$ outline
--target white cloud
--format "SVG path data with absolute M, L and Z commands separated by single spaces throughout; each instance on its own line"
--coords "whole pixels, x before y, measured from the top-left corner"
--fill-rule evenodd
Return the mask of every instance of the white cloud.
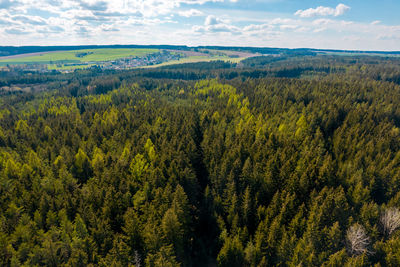
M 350 7 L 341 3 L 340 5 L 339 3 L 337 7 L 336 7 L 334 16 L 338 16 L 342 15 L 346 12 L 351 9 Z
M 396 41 L 400 40 L 400 35 L 390 34 L 382 34 L 378 36 L 378 40 L 384 40 L 382 41 L 392 40 L 396 40 Z
M 20 27 L 16 26 L 18 27 L 13 26 L 15 27 L 10 27 L 5 29 L 4 31 L 9 34 L 12 35 L 26 35 L 31 33 L 32 32 L 28 29 L 24 27 Z
M 272 20 L 271 19 L 270 24 L 285 24 L 296 23 L 297 21 L 290 19 L 276 18 Z
M 298 25 L 280 25 L 280 29 L 283 30 L 293 30 L 299 27 Z
M 242 31 L 241 30 L 240 28 L 230 24 L 228 20 L 225 20 L 217 17 L 213 15 L 210 15 L 205 18 L 204 26 L 201 26 L 197 25 L 192 27 L 192 30 L 196 33 L 229 33 L 238 34 Z
M 313 31 L 315 33 L 317 33 L 322 32 L 327 30 L 327 28 L 325 27 L 321 27 L 323 28 L 318 28 Z
M 302 26 L 304 27 L 300 27 L 296 29 L 296 32 L 303 33 L 309 32 L 310 31 L 310 27 L 308 27 Z
M 351 8 L 350 7 L 346 5 L 342 4 L 338 4 L 335 8 L 320 6 L 316 8 L 311 8 L 304 10 L 299 10 L 294 14 L 296 15 L 305 18 L 317 16 L 338 16 L 342 15 L 347 11 Z
M 132 12 L 139 11 L 145 16 L 150 17 L 152 16 L 163 15 L 173 11 L 174 9 L 179 8 L 182 4 L 191 5 L 202 5 L 209 2 L 222 2 L 225 0 L 162 0 L 117 0 L 111 1 L 113 0 L 106 0 L 111 3 L 109 6 L 109 10 L 115 11 L 119 11 L 124 10 L 123 14 L 128 11 Z
M 204 24 L 207 25 L 216 25 L 223 22 L 218 18 L 213 15 L 210 15 L 208 16 L 207 17 Z
M 120 30 L 112 25 L 102 24 L 100 27 L 101 30 L 105 32 L 117 32 Z
M 252 25 L 245 26 L 243 29 L 244 32 L 249 32 L 258 31 L 269 30 L 274 28 L 274 26 L 270 24 L 250 24 Z
M 20 22 L 24 24 L 37 25 L 46 25 L 47 23 L 44 19 L 38 16 L 33 16 L 21 15 L 17 15 L 12 17 L 13 20 L 16 21 Z
M 335 7 L 324 6 L 296 11 L 296 18 L 289 16 L 276 18 L 277 14 L 269 13 L 264 10 L 254 10 L 248 11 L 229 9 L 237 0 L 39 0 L 0 0 L 0 35 L 1 45 L 26 45 L 85 44 L 89 43 L 104 44 L 133 44 L 159 44 L 220 45 L 292 47 L 309 47 L 355 49 L 387 49 L 398 50 L 398 41 L 400 37 L 400 26 L 387 26 L 382 22 L 376 21 L 365 23 L 341 20 L 337 19 L 351 8 L 341 3 Z M 271 2 L 279 0 L 253 0 L 257 2 Z M 212 2 L 220 2 L 215 10 L 212 6 Z M 194 16 L 201 16 L 202 22 L 198 23 L 199 19 Z M 305 19 L 303 18 L 315 17 L 315 19 Z M 182 17 L 193 18 L 184 20 Z
M 196 9 L 189 9 L 191 10 L 182 11 L 181 10 L 178 14 L 183 17 L 187 17 L 202 16 L 204 13 Z
M 335 23 L 335 21 L 330 19 L 317 19 L 311 22 L 313 23 L 311 24 L 316 25 L 325 25 Z
M 0 0 L 0 9 L 4 9 L 9 10 L 14 9 L 21 13 L 26 13 L 33 8 L 60 14 L 70 10 L 78 11 L 79 10 L 86 10 L 96 12 L 105 12 L 117 14 L 118 13 L 127 15 L 139 12 L 145 16 L 152 17 L 169 13 L 183 5 L 202 5 L 209 2 L 224 2 L 224 0 L 39 0 L 41 1 L 33 0 Z

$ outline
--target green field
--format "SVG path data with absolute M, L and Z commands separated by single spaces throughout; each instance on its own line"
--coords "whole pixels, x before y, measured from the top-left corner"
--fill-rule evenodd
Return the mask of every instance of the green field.
M 55 62 L 64 63 L 96 62 L 105 61 L 109 61 L 132 56 L 143 56 L 154 53 L 159 52 L 159 49 L 90 49 L 86 50 L 82 50 L 64 51 L 47 53 L 45 52 L 38 55 L 30 56 L 25 57 L 21 55 L 21 57 L 0 60 L 0 65 L 15 64 L 50 64 Z
M 207 62 L 220 60 L 228 62 L 237 63 L 246 58 L 232 58 L 228 56 L 190 56 L 188 57 L 177 60 L 170 61 L 155 65 L 151 65 L 137 68 L 154 68 L 171 65 L 189 63 Z

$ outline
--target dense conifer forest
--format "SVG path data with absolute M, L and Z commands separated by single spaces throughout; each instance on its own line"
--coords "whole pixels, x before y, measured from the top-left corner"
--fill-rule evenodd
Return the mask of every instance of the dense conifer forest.
M 185 64 L 160 68 L 124 71 L 78 70 L 72 73 L 0 72 L 0 168 L 0 266 L 342 266 L 400 266 L 400 59 L 380 57 L 299 56 L 289 57 L 265 56 L 252 58 L 237 64 L 221 62 Z M 4 90 L 13 86 L 28 90 Z

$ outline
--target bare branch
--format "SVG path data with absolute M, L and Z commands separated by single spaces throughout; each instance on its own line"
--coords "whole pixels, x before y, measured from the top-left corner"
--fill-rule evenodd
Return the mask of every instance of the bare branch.
M 140 255 L 137 250 L 134 250 L 134 257 L 135 265 L 133 266 L 137 267 L 141 267 L 141 259 Z
M 400 209 L 398 208 L 387 208 L 383 213 L 380 218 L 380 222 L 382 226 L 384 234 L 388 236 L 389 236 L 400 227 Z
M 347 231 L 348 250 L 351 255 L 358 255 L 366 253 L 366 254 L 370 254 L 370 252 L 368 249 L 369 243 L 370 245 L 370 240 L 366 233 L 364 227 L 358 224 L 353 224 Z

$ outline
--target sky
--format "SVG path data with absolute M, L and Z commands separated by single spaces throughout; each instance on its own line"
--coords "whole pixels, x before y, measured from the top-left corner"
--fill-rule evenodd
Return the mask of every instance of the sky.
M 400 0 L 262 0 L 0 0 L 0 45 L 57 45 L 154 44 L 186 45 L 191 46 L 205 45 L 301 48 L 400 51 Z

